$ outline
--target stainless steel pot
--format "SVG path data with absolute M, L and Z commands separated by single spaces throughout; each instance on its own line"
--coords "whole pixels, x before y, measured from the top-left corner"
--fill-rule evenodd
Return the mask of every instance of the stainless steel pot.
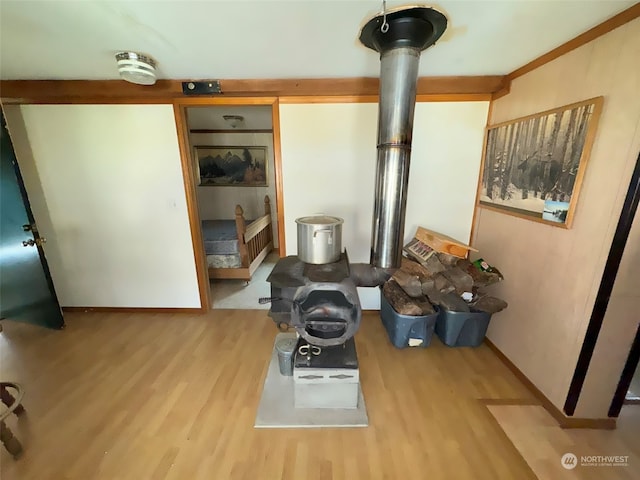
M 297 236 L 298 256 L 303 262 L 313 264 L 321 264 L 332 263 L 338 261 L 341 255 L 342 245 L 341 239 L 343 219 L 338 217 L 322 215 L 303 217 L 296 219 L 297 227 Z

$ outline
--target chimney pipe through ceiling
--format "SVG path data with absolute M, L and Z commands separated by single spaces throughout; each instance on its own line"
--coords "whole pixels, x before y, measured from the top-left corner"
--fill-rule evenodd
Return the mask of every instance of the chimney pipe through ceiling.
M 381 66 L 379 96 L 379 113 L 377 147 L 377 160 L 370 264 L 383 269 L 394 269 L 400 267 L 404 237 L 405 216 L 413 126 L 419 63 L 421 52 L 435 43 L 445 31 L 447 24 L 446 16 L 429 7 L 401 7 L 377 15 L 365 24 L 360 35 L 360 40 L 363 45 L 380 53 Z

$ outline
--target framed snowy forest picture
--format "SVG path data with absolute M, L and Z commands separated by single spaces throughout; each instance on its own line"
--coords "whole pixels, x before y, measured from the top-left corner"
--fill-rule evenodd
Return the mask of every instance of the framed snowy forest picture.
M 479 190 L 479 204 L 484 207 L 551 225 L 570 228 L 587 162 L 593 142 L 603 102 L 603 96 L 487 127 Z

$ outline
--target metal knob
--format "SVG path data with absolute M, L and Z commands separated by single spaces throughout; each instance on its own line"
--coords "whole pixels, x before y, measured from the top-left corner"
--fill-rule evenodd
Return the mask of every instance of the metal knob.
M 37 245 L 38 246 L 42 246 L 45 242 L 46 244 L 46 238 L 41 238 L 35 239 L 30 239 L 25 241 L 21 241 L 24 247 L 33 246 Z

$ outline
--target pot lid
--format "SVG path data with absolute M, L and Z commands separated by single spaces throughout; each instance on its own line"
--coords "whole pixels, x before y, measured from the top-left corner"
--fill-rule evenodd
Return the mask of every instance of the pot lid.
M 318 215 L 312 216 L 301 217 L 295 220 L 297 224 L 320 225 L 336 225 L 341 224 L 345 221 L 341 218 L 332 216 L 322 215 Z

